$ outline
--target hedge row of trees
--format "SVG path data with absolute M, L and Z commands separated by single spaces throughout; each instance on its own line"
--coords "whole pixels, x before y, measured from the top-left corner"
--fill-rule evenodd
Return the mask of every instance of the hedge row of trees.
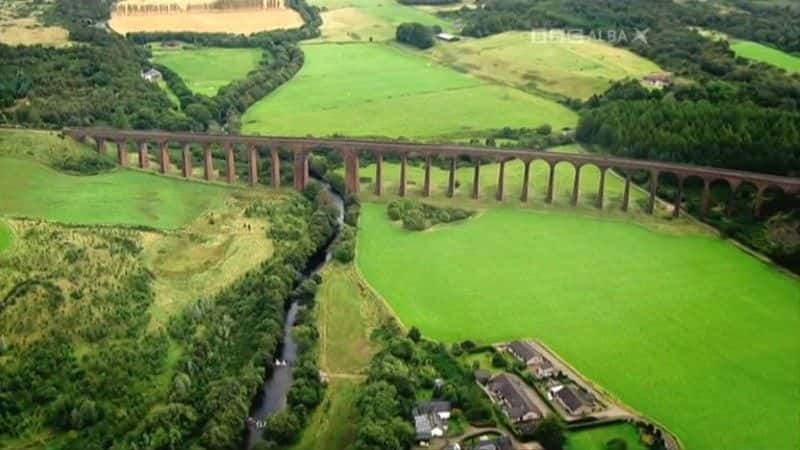
M 476 213 L 461 208 L 451 207 L 439 207 L 411 200 L 402 200 L 400 201 L 392 201 L 387 206 L 387 214 L 390 220 L 395 221 L 402 221 L 403 227 L 409 230 L 416 231 L 422 231 L 441 223 L 450 223 L 465 220 Z
M 434 32 L 432 28 L 419 23 L 401 23 L 396 30 L 396 41 L 414 46 L 421 49 L 427 49 L 435 45 Z

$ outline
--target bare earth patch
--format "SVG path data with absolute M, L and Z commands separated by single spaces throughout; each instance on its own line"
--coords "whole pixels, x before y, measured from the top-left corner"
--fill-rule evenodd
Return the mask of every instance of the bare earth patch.
M 230 12 L 199 12 L 153 15 L 122 15 L 114 14 L 109 24 L 111 28 L 122 34 L 134 32 L 191 31 L 213 33 L 218 32 L 246 34 L 277 29 L 288 29 L 301 27 L 304 23 L 301 17 L 294 9 L 270 9 L 268 10 L 249 10 Z

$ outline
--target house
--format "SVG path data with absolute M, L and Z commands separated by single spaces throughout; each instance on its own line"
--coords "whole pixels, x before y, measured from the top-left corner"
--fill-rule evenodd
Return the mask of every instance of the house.
M 513 443 L 509 436 L 501 436 L 492 438 L 488 439 L 480 439 L 476 444 L 471 447 L 471 450 L 513 450 Z
M 490 379 L 491 377 L 491 373 L 487 370 L 483 369 L 479 369 L 474 371 L 474 377 L 477 382 L 482 385 L 486 385 Z
M 550 361 L 546 359 L 542 359 L 542 361 L 530 365 L 529 370 L 539 379 L 543 379 L 553 377 L 555 373 L 555 369 Z
M 528 342 L 522 341 L 513 341 L 508 345 L 507 350 L 510 353 L 518 360 L 527 366 L 540 362 L 544 359 L 540 352 L 535 349 L 533 345 Z
M 672 78 L 670 74 L 666 73 L 657 73 L 655 74 L 651 74 L 643 77 L 643 81 L 647 84 L 652 87 L 661 89 L 672 84 Z
M 455 42 L 460 40 L 461 39 L 457 36 L 447 33 L 438 33 L 436 36 L 437 39 L 447 42 Z
M 452 409 L 450 403 L 445 401 L 429 401 L 418 404 L 412 411 L 415 427 L 415 439 L 420 443 L 428 443 L 431 439 L 443 436 L 447 429 L 447 422 L 450 417 Z
M 448 420 L 450 417 L 452 409 L 450 402 L 446 401 L 426 401 L 418 404 L 412 411 L 412 415 L 435 415 L 444 420 Z
M 503 373 L 491 379 L 487 385 L 487 389 L 501 406 L 503 411 L 512 423 L 516 423 L 534 421 L 543 417 L 542 412 L 537 408 L 525 387 L 524 383 L 517 377 L 511 374 Z
M 145 81 L 152 82 L 158 82 L 163 78 L 161 72 L 155 69 L 151 68 L 146 71 L 141 72 L 141 76 Z
M 551 388 L 551 395 L 555 401 L 559 403 L 571 416 L 580 416 L 591 413 L 594 408 L 594 402 L 589 395 L 582 392 L 575 386 L 570 385 L 566 386 L 558 386 Z

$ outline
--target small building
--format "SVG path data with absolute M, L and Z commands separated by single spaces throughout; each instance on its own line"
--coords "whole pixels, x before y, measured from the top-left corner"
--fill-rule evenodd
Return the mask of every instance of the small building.
M 542 361 L 533 364 L 529 366 L 530 371 L 533 373 L 536 378 L 541 379 L 549 378 L 555 376 L 555 371 L 554 367 L 550 361 L 546 359 L 542 359 Z
M 443 420 L 448 420 L 450 417 L 452 409 L 450 402 L 436 400 L 419 403 L 412 411 L 413 416 L 422 415 L 435 415 Z
M 668 86 L 672 84 L 672 76 L 667 73 L 657 73 L 655 74 L 651 74 L 643 77 L 643 81 L 648 85 L 652 87 L 660 89 Z
M 522 341 L 512 341 L 507 347 L 508 352 L 512 354 L 515 358 L 527 366 L 529 366 L 533 364 L 542 362 L 544 358 L 539 351 L 536 350 L 533 345 L 528 342 Z
M 551 394 L 554 400 L 564 407 L 567 412 L 573 416 L 582 416 L 591 413 L 594 408 L 594 401 L 587 395 L 582 392 L 576 387 L 572 385 L 567 386 L 558 386 L 551 388 Z
M 509 436 L 499 436 L 494 438 L 481 440 L 470 449 L 474 450 L 513 450 L 513 443 Z
M 161 81 L 163 77 L 160 71 L 153 68 L 151 68 L 146 71 L 141 72 L 141 77 L 146 81 L 151 82 L 156 82 Z
M 486 385 L 489 381 L 491 377 L 491 373 L 487 370 L 483 369 L 479 369 L 474 371 L 474 377 L 477 382 L 482 385 Z
M 449 402 L 443 401 L 429 401 L 418 404 L 412 411 L 415 427 L 415 438 L 418 443 L 423 444 L 428 444 L 433 438 L 442 437 L 447 430 L 452 408 Z
M 447 33 L 438 33 L 436 36 L 437 39 L 447 42 L 455 42 L 460 40 L 461 39 L 457 36 Z
M 537 408 L 524 386 L 524 383 L 517 377 L 511 374 L 503 373 L 491 379 L 487 385 L 487 389 L 501 406 L 504 413 L 512 423 L 517 423 L 535 421 L 543 417 L 542 412 Z

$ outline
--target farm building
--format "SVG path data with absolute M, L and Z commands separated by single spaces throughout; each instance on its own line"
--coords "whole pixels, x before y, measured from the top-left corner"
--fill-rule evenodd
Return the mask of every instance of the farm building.
M 163 78 L 161 72 L 155 69 L 151 68 L 146 71 L 141 72 L 141 76 L 145 81 L 152 82 L 158 82 Z
M 501 405 L 504 412 L 511 422 L 516 423 L 534 421 L 543 417 L 542 413 L 536 406 L 523 386 L 523 382 L 513 375 L 504 373 L 495 377 L 488 383 L 487 388 L 497 402 Z
M 461 39 L 457 36 L 447 33 L 438 33 L 436 36 L 437 39 L 447 42 L 455 42 L 460 40 Z
M 540 352 L 535 349 L 530 343 L 523 341 L 513 341 L 508 345 L 507 350 L 518 360 L 527 366 L 542 362 L 544 359 Z
M 663 88 L 668 86 L 672 84 L 672 76 L 667 73 L 659 73 L 657 74 L 653 74 L 643 77 L 643 81 L 648 85 L 655 88 Z
M 587 395 L 574 386 L 570 385 L 568 386 L 556 386 L 551 389 L 551 394 L 554 400 L 564 407 L 570 415 L 579 416 L 591 413 L 593 411 L 594 403 Z

